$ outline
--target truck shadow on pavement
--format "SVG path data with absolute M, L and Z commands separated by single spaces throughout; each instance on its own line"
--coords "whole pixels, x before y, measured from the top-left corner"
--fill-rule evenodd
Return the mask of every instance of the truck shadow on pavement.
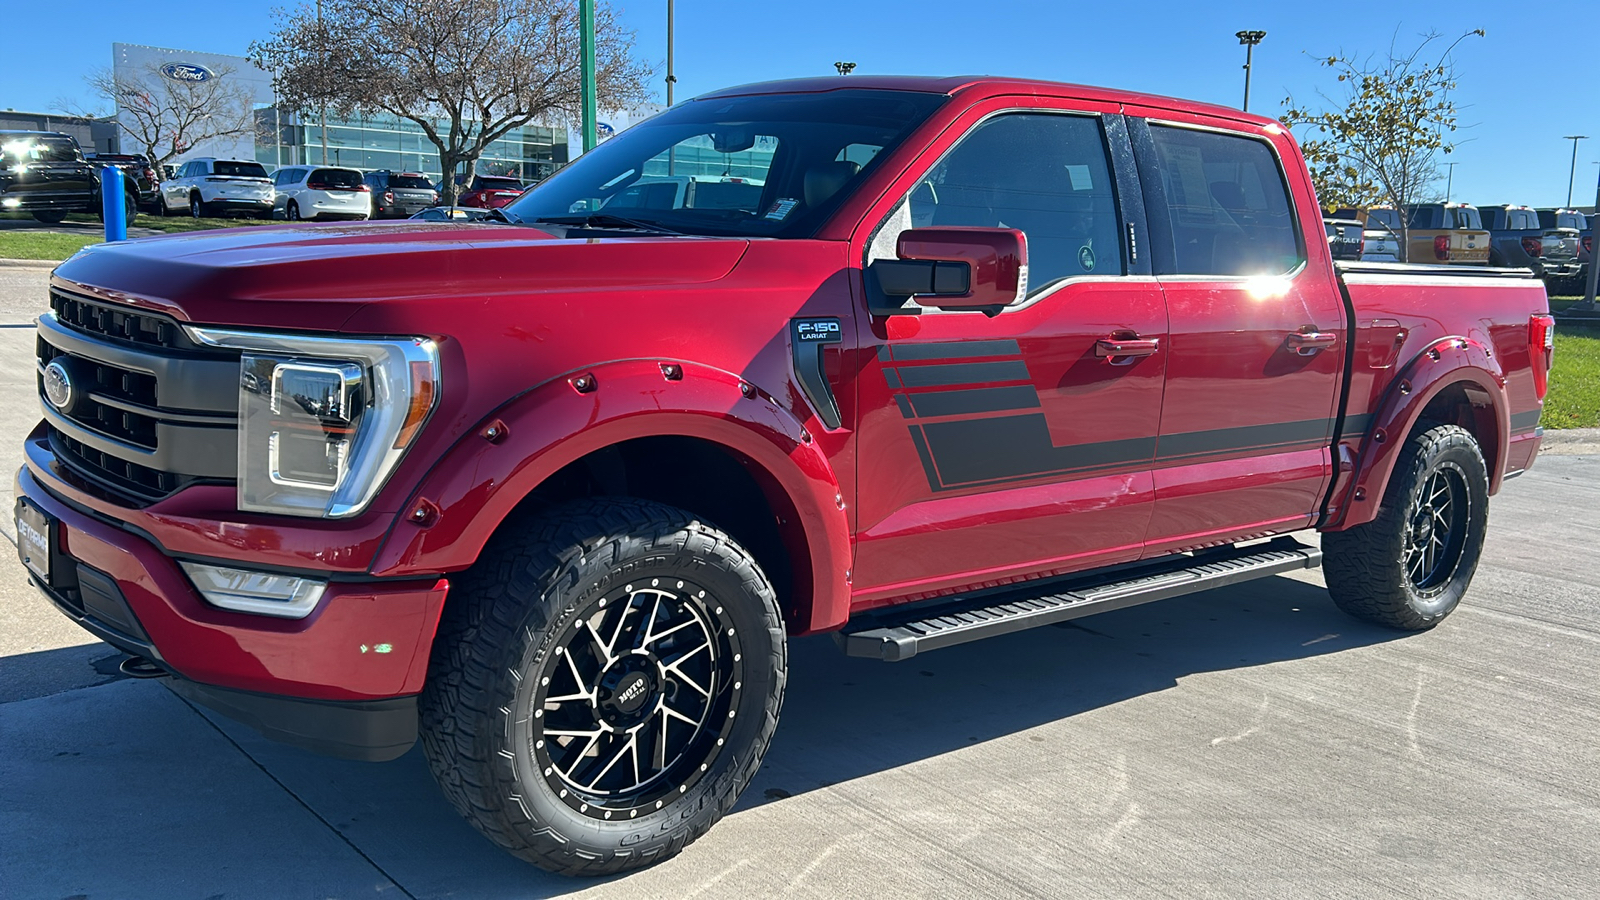
M 36 862 L 16 870 L 24 896 L 67 896 L 97 885 L 120 897 L 286 896 L 281 862 L 248 834 L 270 828 L 233 822 L 251 815 L 252 791 L 294 813 L 282 813 L 295 830 L 270 836 L 280 846 L 326 845 L 327 864 L 304 860 L 321 897 L 367 893 L 391 883 L 410 896 L 524 897 L 561 895 L 595 885 L 546 874 L 504 854 L 459 819 L 432 783 L 419 747 L 392 763 L 374 765 L 326 759 L 269 742 L 243 727 L 190 707 L 153 684 L 124 684 L 61 695 L 89 700 L 94 692 L 108 699 L 82 703 L 77 726 L 56 714 L 29 717 L 22 739 L 0 737 L 0 746 L 44 744 L 39 761 L 0 762 L 0 769 L 50 764 L 46 751 L 74 740 L 73 728 L 181 730 L 133 737 L 129 748 L 100 761 L 117 773 L 110 784 L 72 784 L 66 773 L 22 775 L 23 790 L 0 821 L 0 835 L 21 840 L 8 852 L 22 858 L 76 846 L 94 846 L 92 867 L 113 881 L 56 879 Z M 720 829 L 737 828 L 741 812 L 861 778 L 1167 689 L 1191 675 L 1301 659 L 1381 643 L 1404 635 L 1359 623 L 1336 610 L 1321 587 L 1277 576 L 1253 583 L 942 650 L 896 664 L 846 658 L 823 636 L 792 641 L 788 692 L 778 732 L 761 773 Z M 38 802 L 48 783 L 59 777 L 61 793 L 119 789 L 138 811 L 139 829 L 112 828 L 103 816 L 83 816 L 80 804 Z M 124 715 L 107 692 L 136 692 L 161 710 L 153 720 Z M 204 847 L 205 875 L 188 868 L 193 849 L 166 855 L 140 836 L 153 828 L 172 846 Z M 208 785 L 200 798 L 173 775 L 175 765 Z M 238 783 L 236 798 L 222 787 Z

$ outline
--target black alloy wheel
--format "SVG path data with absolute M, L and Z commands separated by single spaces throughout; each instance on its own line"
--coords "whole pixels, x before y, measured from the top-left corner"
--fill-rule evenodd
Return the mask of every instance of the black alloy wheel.
M 1458 566 L 1465 546 L 1471 503 L 1465 474 L 1457 464 L 1446 462 L 1432 472 L 1422 490 L 1413 500 L 1408 526 L 1403 540 L 1402 566 L 1413 590 L 1422 596 L 1430 596 L 1443 590 Z
M 549 787 L 575 810 L 596 819 L 629 818 L 657 810 L 696 784 L 732 727 L 745 665 L 736 629 L 728 622 L 724 606 L 698 585 L 678 578 L 654 578 L 599 597 L 557 638 L 554 665 L 548 666 L 530 705 L 533 713 L 525 722 L 538 766 Z

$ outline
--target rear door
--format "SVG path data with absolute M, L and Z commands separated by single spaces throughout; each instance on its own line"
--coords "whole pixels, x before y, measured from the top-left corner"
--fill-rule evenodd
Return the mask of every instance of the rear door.
M 1343 374 L 1345 312 L 1327 252 L 1308 253 L 1309 241 L 1321 239 L 1320 214 L 1307 184 L 1285 178 L 1281 155 L 1302 166 L 1283 132 L 1189 117 L 1183 121 L 1130 118 L 1152 238 L 1156 276 L 1165 295 L 1169 324 L 1166 388 L 1153 472 L 1156 499 L 1145 553 L 1149 556 L 1311 525 L 1330 479 L 1333 418 Z
M 980 583 L 1023 578 L 1137 559 L 1152 510 L 1151 462 L 1159 419 L 1164 367 L 1165 309 L 1145 260 L 1129 254 L 1124 227 L 1144 217 L 1118 170 L 1132 175 L 1125 131 L 1114 106 L 1035 97 L 989 100 L 972 108 L 914 164 L 869 222 L 879 223 L 865 251 L 866 261 L 894 257 L 898 235 L 921 226 L 1009 227 L 1023 230 L 1028 242 L 1028 301 L 994 315 L 924 309 L 920 315 L 858 316 L 858 338 L 868 361 L 858 381 L 860 410 L 856 564 L 853 579 L 858 603 L 874 603 Z M 1155 342 L 1149 355 L 1108 358 L 1098 353 L 1099 343 L 1114 338 Z

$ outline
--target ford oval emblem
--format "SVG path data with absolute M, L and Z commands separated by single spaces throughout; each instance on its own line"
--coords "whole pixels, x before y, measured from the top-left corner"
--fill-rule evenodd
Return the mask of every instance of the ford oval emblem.
M 213 71 L 203 65 L 188 63 L 180 63 L 174 62 L 161 66 L 160 71 L 166 77 L 175 81 L 191 83 L 199 83 L 207 81 L 214 77 Z
M 74 400 L 74 388 L 67 368 L 59 358 L 51 361 L 45 368 L 43 374 L 44 398 L 56 410 L 65 412 Z

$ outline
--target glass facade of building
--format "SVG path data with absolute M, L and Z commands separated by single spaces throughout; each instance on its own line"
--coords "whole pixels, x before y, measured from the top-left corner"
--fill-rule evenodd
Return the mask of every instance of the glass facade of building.
M 430 142 L 419 125 L 408 120 L 383 116 L 357 116 L 342 118 L 330 115 L 327 122 L 327 164 L 367 170 L 378 169 L 423 173 L 436 182 L 442 177 L 437 148 Z M 516 129 L 486 147 L 475 168 L 479 175 L 512 175 L 529 184 L 545 179 L 568 160 L 567 135 L 564 129 L 533 125 Z M 257 109 L 256 159 L 265 165 L 323 164 L 322 131 L 316 116 L 281 112 L 269 107 Z

